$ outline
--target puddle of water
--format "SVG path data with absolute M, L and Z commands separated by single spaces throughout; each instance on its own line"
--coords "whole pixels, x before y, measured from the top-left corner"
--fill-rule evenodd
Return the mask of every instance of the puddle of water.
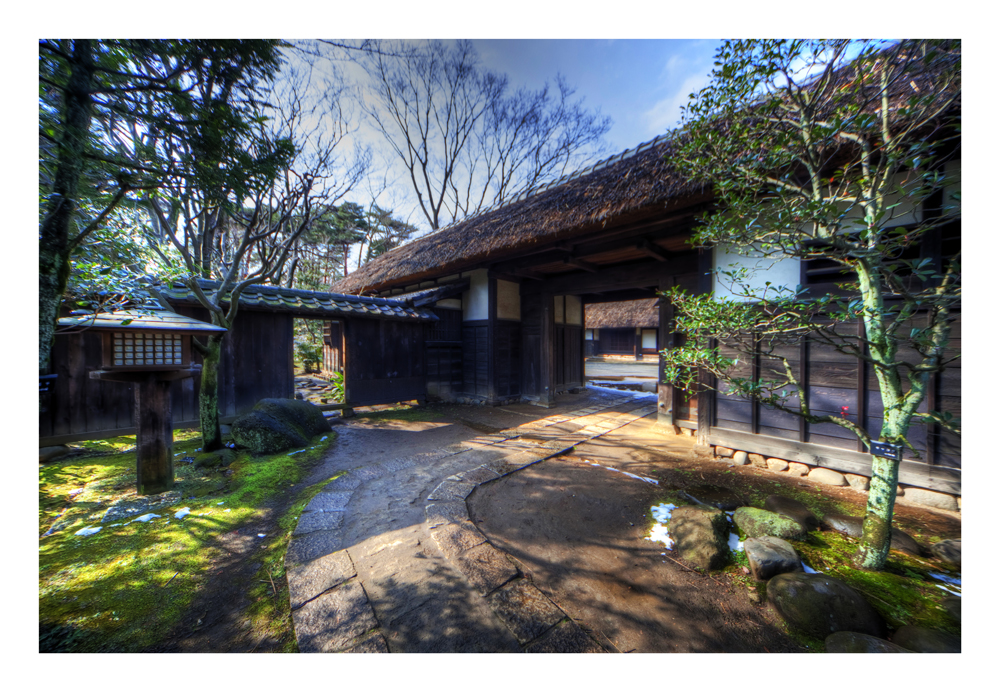
M 743 541 L 741 541 L 736 533 L 730 532 L 728 541 L 729 549 L 733 552 L 744 552 L 744 546 Z

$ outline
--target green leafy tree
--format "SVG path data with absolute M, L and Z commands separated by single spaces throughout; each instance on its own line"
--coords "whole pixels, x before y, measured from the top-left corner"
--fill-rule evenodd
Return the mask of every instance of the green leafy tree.
M 675 306 L 683 347 L 665 350 L 668 380 L 694 387 L 699 369 L 715 377 L 720 389 L 805 418 L 810 424 L 838 424 L 868 444 L 874 439 L 914 449 L 906 437 L 913 424 L 931 424 L 958 434 L 958 420 L 925 408 L 929 378 L 954 358 L 946 353 L 950 328 L 961 298 L 959 255 L 920 254 L 921 240 L 936 238 L 943 224 L 955 221 L 955 184 L 945 176 L 946 159 L 957 154 L 960 111 L 960 48 L 957 42 L 909 41 L 891 44 L 875 42 L 771 40 L 726 42 L 718 52 L 711 84 L 694 96 L 688 107 L 675 159 L 684 174 L 714 186 L 718 210 L 705 216 L 692 241 L 697 245 L 746 255 L 747 260 L 718 276 L 731 294 L 691 296 L 677 289 L 666 294 Z M 885 416 L 875 434 L 854 416 L 825 414 L 812 408 L 789 352 L 806 338 L 866 362 L 877 379 Z M 888 552 L 900 462 L 874 455 L 861 545 L 854 564 L 868 570 L 882 569 Z M 778 261 L 821 262 L 841 273 L 838 288 L 823 294 L 769 280 L 768 270 Z M 743 366 L 757 356 L 767 365 L 753 378 Z
M 347 162 L 337 148 L 347 134 L 335 111 L 321 109 L 337 102 L 337 90 L 310 92 L 310 74 L 289 70 L 276 79 L 283 60 L 276 41 L 213 41 L 199 45 L 201 56 L 189 78 L 189 99 L 178 104 L 177 113 L 187 124 L 186 137 L 151 137 L 147 146 L 164 158 L 181 162 L 184 167 L 144 199 L 150 219 L 149 241 L 165 266 L 174 266 L 184 273 L 183 281 L 209 313 L 212 323 L 231 330 L 237 318 L 241 293 L 251 284 L 278 282 L 292 259 L 298 242 L 317 220 L 332 212 L 337 201 L 359 180 L 368 162 L 363 151 Z M 222 446 L 218 407 L 218 368 L 224 334 L 191 341 L 203 358 L 198 407 L 205 450 Z M 180 267 L 175 266 L 163 245 L 174 248 Z M 202 278 L 219 282 L 211 289 L 202 286 Z

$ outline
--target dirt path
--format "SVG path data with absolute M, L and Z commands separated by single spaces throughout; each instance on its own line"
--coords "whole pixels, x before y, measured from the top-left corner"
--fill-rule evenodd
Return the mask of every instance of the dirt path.
M 685 488 L 698 493 L 702 485 L 723 487 L 749 501 L 755 497 L 805 488 L 824 495 L 832 508 L 836 502 L 861 514 L 865 496 L 852 490 L 817 487 L 800 479 L 745 467 L 733 467 L 695 455 L 689 439 L 663 437 L 648 418 L 577 448 L 573 454 L 546 461 L 477 489 L 468 499 L 471 516 L 490 541 L 517 561 L 536 586 L 613 651 L 658 652 L 801 652 L 801 647 L 784 633 L 779 621 L 769 606 L 756 604 L 745 584 L 730 574 L 701 575 L 676 562 L 661 544 L 646 540 L 649 510 L 666 489 Z M 904 529 L 914 534 L 959 537 L 961 526 L 957 517 L 900 505 L 897 520 Z M 591 464 L 587 461 L 659 480 L 658 486 Z

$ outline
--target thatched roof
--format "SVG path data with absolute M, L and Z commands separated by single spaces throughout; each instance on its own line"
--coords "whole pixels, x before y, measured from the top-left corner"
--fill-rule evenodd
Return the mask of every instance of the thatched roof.
M 585 327 L 589 329 L 598 328 L 626 328 L 657 327 L 659 323 L 658 298 L 638 300 L 589 304 L 585 305 Z
M 653 208 L 664 214 L 713 199 L 709 186 L 683 178 L 670 160 L 677 146 L 666 134 L 655 139 L 558 180 L 507 203 L 393 249 L 338 282 L 332 288 L 339 293 L 371 293 L 402 284 L 412 284 L 475 268 L 485 263 L 513 258 L 524 252 L 637 217 L 651 215 Z M 909 64 L 908 79 L 898 79 L 890 86 L 889 110 L 895 125 L 906 120 L 904 104 L 916 93 L 931 93 L 942 103 L 957 94 L 959 99 L 952 109 L 960 109 L 960 81 L 949 82 L 939 90 L 938 77 L 944 68 L 960 61 L 960 46 L 952 46 L 928 62 Z M 857 81 L 857 72 L 848 67 L 841 69 L 829 86 L 834 99 Z M 920 46 L 914 42 L 903 42 L 887 49 L 884 54 L 889 61 L 912 59 Z M 865 110 L 875 113 L 881 108 L 881 99 L 872 99 Z M 724 128 L 727 121 L 717 123 Z
M 613 218 L 655 205 L 661 208 L 669 201 L 705 194 L 704 186 L 681 179 L 668 159 L 672 146 L 665 135 L 559 180 L 524 199 L 518 199 L 389 251 L 333 285 L 335 292 L 358 293 L 375 291 L 400 280 L 416 282 L 425 278 L 455 273 L 485 259 L 498 260 L 516 250 L 570 236 L 579 231 L 599 227 Z

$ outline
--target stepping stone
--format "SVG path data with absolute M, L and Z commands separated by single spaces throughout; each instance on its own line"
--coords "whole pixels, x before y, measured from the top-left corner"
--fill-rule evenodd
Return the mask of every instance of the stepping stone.
M 755 580 L 760 581 L 766 581 L 779 574 L 790 572 L 799 572 L 803 571 L 800 558 L 794 549 L 788 542 L 774 536 L 765 536 L 757 538 L 748 538 L 744 543 L 744 549 L 748 558 L 749 566 Z
M 893 637 L 893 642 L 899 646 L 918 653 L 961 653 L 961 641 L 960 637 L 939 631 L 912 625 L 906 625 L 897 630 Z

